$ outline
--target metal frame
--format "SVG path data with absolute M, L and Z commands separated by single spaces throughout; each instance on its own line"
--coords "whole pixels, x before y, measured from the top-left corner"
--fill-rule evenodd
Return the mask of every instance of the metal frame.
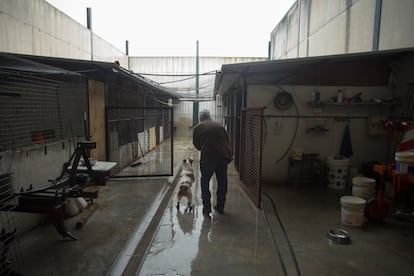
M 240 150 L 239 173 L 242 186 L 246 191 L 258 208 L 260 209 L 262 176 L 261 177 L 262 155 L 262 147 L 263 119 L 264 121 L 263 112 L 263 108 L 246 108 L 242 110 L 240 140 Z

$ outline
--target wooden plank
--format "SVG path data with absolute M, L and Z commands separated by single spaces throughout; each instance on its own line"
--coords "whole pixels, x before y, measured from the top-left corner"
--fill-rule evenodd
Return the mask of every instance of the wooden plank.
M 89 205 L 87 209 L 85 209 L 82 216 L 78 221 L 76 224 L 77 229 L 78 228 L 82 228 L 83 226 L 87 221 L 93 214 L 97 209 L 99 207 L 97 203 L 92 203 L 94 204 Z
M 153 127 L 149 129 L 149 150 L 151 150 L 155 148 L 156 146 L 156 136 L 155 127 Z
M 97 81 L 89 80 L 88 84 L 89 102 L 89 119 L 91 139 L 92 141 L 96 142 L 96 148 L 91 151 L 91 157 L 95 158 L 98 160 L 106 160 L 106 151 L 105 144 L 106 146 L 105 133 L 105 88 L 104 83 Z

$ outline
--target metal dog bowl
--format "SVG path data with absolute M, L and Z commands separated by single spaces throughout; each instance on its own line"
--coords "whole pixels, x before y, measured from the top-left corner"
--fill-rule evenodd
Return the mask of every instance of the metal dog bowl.
M 328 231 L 327 236 L 328 240 L 332 241 L 338 244 L 350 244 L 351 242 L 350 235 L 345 230 L 339 229 L 332 229 Z

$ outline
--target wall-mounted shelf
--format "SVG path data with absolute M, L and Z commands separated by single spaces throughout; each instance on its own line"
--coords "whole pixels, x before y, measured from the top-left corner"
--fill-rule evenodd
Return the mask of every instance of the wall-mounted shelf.
M 395 102 L 360 102 L 346 103 L 326 102 L 320 102 L 316 103 L 312 102 L 307 102 L 307 104 L 318 107 L 329 105 L 334 106 L 346 106 L 350 107 L 361 106 L 392 106 L 396 104 Z

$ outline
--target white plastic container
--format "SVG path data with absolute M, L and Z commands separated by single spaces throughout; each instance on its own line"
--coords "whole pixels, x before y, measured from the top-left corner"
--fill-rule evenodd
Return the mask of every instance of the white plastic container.
M 80 211 L 77 205 L 76 200 L 75 198 L 67 198 L 65 202 L 65 215 L 69 217 L 72 217 L 78 214 Z
M 329 169 L 328 174 L 329 182 L 328 187 L 341 190 L 346 188 L 347 179 L 348 177 L 348 173 L 349 159 L 344 157 L 328 157 L 327 162 L 328 167 Z
M 366 200 L 362 198 L 354 196 L 342 196 L 340 200 L 341 204 L 341 222 L 346 225 L 355 226 L 359 226 L 363 225 L 364 221 L 364 212 L 366 204 Z
M 78 197 L 77 199 L 76 197 L 76 203 L 79 210 L 79 211 L 83 211 L 88 205 L 87 201 L 82 197 Z
M 352 189 L 352 195 L 363 198 L 363 199 L 368 200 L 371 198 L 375 197 L 376 193 L 375 187 L 376 183 L 375 179 L 362 176 L 357 176 L 352 179 L 352 184 L 353 182 Z
M 401 152 L 396 152 L 395 155 L 396 167 L 396 171 L 400 174 L 414 174 L 414 152 L 407 151 L 403 151 Z

